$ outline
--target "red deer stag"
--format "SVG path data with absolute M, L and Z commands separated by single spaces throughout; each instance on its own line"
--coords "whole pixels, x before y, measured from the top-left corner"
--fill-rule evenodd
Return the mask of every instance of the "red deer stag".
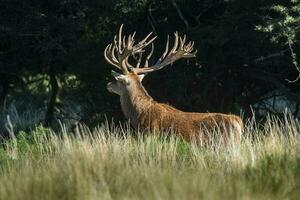
M 127 37 L 122 35 L 123 24 L 119 29 L 119 34 L 114 37 L 114 41 L 105 48 L 104 55 L 105 59 L 112 65 L 122 71 L 122 74 L 112 71 L 112 75 L 116 80 L 107 84 L 107 89 L 111 92 L 119 95 L 122 109 L 125 116 L 130 122 L 132 126 L 136 129 L 153 131 L 155 133 L 160 133 L 165 131 L 174 133 L 189 141 L 193 139 L 197 139 L 204 143 L 207 142 L 213 129 L 220 133 L 217 137 L 229 138 L 229 135 L 239 139 L 241 136 L 243 125 L 241 118 L 237 116 L 218 113 L 204 113 L 184 112 L 166 104 L 160 103 L 154 100 L 147 92 L 141 82 L 146 74 L 159 70 L 168 65 L 182 58 L 188 58 L 195 57 L 197 50 L 193 51 L 194 42 L 190 42 L 186 44 L 186 36 L 180 38 L 177 32 L 175 34 L 175 41 L 173 46 L 169 52 L 169 36 L 167 41 L 166 48 L 163 54 L 153 66 L 149 66 L 148 62 L 154 51 L 154 41 L 156 37 L 151 37 L 151 33 L 147 35 L 144 39 L 139 42 L 135 43 L 135 33 Z M 142 63 L 143 52 L 151 44 L 151 50 Z M 136 62 L 135 68 L 130 62 L 135 58 Z M 140 67 L 143 62 L 144 66 Z M 131 60 L 128 59 L 132 56 Z

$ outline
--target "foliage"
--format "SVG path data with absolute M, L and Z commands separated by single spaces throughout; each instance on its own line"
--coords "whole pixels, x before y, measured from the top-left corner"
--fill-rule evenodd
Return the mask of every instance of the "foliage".
M 62 127 L 59 133 L 54 133 L 42 127 L 37 127 L 32 134 L 26 134 L 19 137 L 17 146 L 8 141 L 0 149 L 0 199 L 100 199 L 235 199 L 297 199 L 299 195 L 300 166 L 299 121 L 286 114 L 284 121 L 274 117 L 269 117 L 261 130 L 257 128 L 258 124 L 254 121 L 248 123 L 241 145 L 234 143 L 224 146 L 204 147 L 194 143 L 186 143 L 176 137 L 164 138 L 151 135 L 134 138 L 128 128 L 111 125 L 107 122 L 92 130 L 80 124 L 72 134 Z M 25 139 L 26 135 L 34 135 L 33 139 Z M 15 156 L 14 152 L 18 152 Z
M 288 46 L 290 51 L 292 62 L 299 74 L 295 80 L 289 82 L 297 82 L 300 77 L 300 69 L 297 60 L 297 56 L 293 47 L 295 46 L 299 46 L 299 37 L 300 31 L 299 33 L 300 21 L 300 2 L 297 0 L 292 0 L 286 5 L 276 4 L 269 9 L 278 15 L 275 17 L 269 17 L 265 22 L 264 26 L 260 25 L 256 26 L 257 30 L 267 33 L 271 34 L 271 42 L 278 43 L 283 46 Z
M 297 42 L 299 38 L 297 38 L 299 25 L 300 21 L 300 14 L 299 16 L 300 8 L 300 2 L 297 0 L 291 0 L 289 4 L 287 5 L 276 4 L 274 5 L 270 8 L 269 9 L 274 12 L 278 16 L 271 18 L 273 17 L 267 16 L 270 17 L 266 21 L 266 25 L 264 26 L 257 26 L 258 30 L 260 30 L 267 33 L 273 33 L 271 38 L 272 42 L 274 42 L 278 43 L 283 40 L 281 39 L 288 40 L 292 43 L 296 43 Z

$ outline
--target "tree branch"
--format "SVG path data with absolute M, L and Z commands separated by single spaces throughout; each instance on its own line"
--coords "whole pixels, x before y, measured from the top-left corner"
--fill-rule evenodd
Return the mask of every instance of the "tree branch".
M 154 2 L 150 3 L 148 10 L 148 14 L 149 13 L 148 17 L 147 17 L 150 24 L 154 33 L 157 34 L 157 32 L 154 24 L 155 22 L 154 18 L 152 14 L 153 8 L 152 7 L 154 3 L 152 3 Z
M 279 81 L 270 73 L 265 72 L 261 70 L 249 69 L 243 71 L 249 77 L 263 81 L 268 82 L 273 86 L 279 91 L 283 94 L 289 99 L 295 102 L 300 102 L 300 95 L 296 93 L 291 92 L 289 88 L 287 88 L 284 84 Z
M 270 54 L 266 56 L 262 56 L 254 60 L 254 63 L 257 63 L 262 62 L 269 59 L 276 57 L 280 57 L 285 55 L 283 54 L 288 50 L 283 50 L 277 53 Z
M 292 42 L 289 38 L 288 40 L 288 44 L 291 55 L 293 65 L 294 65 L 298 73 L 297 77 L 293 80 L 286 79 L 289 83 L 293 83 L 297 82 L 300 78 L 300 69 L 297 61 L 296 54 L 295 54 L 292 46 Z
M 189 29 L 189 24 L 187 20 L 184 16 L 181 10 L 177 4 L 175 0 L 171 0 L 172 5 L 174 6 L 179 16 L 185 25 L 186 29 L 187 32 Z
M 54 119 L 54 111 L 57 104 L 57 100 L 59 95 L 60 89 L 60 85 L 59 81 L 56 76 L 54 72 L 54 70 L 52 66 L 49 71 L 50 80 L 51 90 L 51 94 L 47 110 L 45 118 L 45 124 L 47 125 L 51 125 Z

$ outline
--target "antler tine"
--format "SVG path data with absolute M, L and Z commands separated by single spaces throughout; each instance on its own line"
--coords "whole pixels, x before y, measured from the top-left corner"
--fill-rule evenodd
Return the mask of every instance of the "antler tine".
M 186 35 L 185 34 L 182 40 L 182 37 L 179 37 L 180 41 L 180 49 L 183 50 L 186 39 Z
M 154 45 L 152 42 L 151 47 L 151 51 L 146 58 L 145 63 L 145 67 L 148 67 L 149 63 L 149 59 L 150 59 L 154 51 Z
M 122 43 L 123 41 L 123 47 L 126 46 L 126 37 L 124 35 L 123 39 Z M 130 35 L 129 36 L 130 38 Z M 129 38 L 128 39 L 129 41 Z
M 196 49 L 193 53 L 194 46 L 194 42 L 191 41 L 187 44 L 185 44 L 186 40 L 186 35 L 182 36 L 184 37 L 179 37 L 178 32 L 173 33 L 175 37 L 174 39 L 174 43 L 172 48 L 169 52 L 169 35 L 168 37 L 165 50 L 163 54 L 153 66 L 149 67 L 148 66 L 148 58 L 146 59 L 145 66 L 144 68 L 140 68 L 134 69 L 134 72 L 138 74 L 143 74 L 159 70 L 168 65 L 182 58 L 188 58 L 195 57 L 197 51 Z
M 169 34 L 167 37 L 167 41 L 165 50 L 162 56 L 162 59 L 164 59 L 168 52 L 169 48 Z
M 193 51 L 194 43 L 195 42 L 189 42 L 184 48 L 185 52 L 189 53 L 191 55 L 185 55 L 185 57 L 194 57 L 197 52 L 197 50 L 194 51 L 196 52 L 190 53 Z
M 110 45 L 107 45 L 104 51 L 104 56 L 107 61 L 111 64 L 117 67 L 118 68 L 120 68 L 115 60 L 115 58 L 113 52 L 111 51 L 112 49 L 112 44 L 108 44 Z M 112 56 L 109 56 L 109 52 L 111 55 Z
M 132 38 L 134 38 L 136 34 L 136 31 L 132 34 Z
M 181 43 L 182 42 L 182 41 L 181 37 L 178 36 L 178 32 L 175 32 L 174 34 L 175 38 L 174 40 L 174 44 L 172 48 L 169 53 L 168 52 L 169 41 L 169 37 L 168 35 L 168 39 L 165 51 L 163 54 L 162 59 L 161 58 L 157 64 L 161 66 L 161 68 L 165 66 L 164 62 L 169 64 L 175 61 L 175 58 L 174 60 L 173 55 L 177 52 L 179 41 L 179 39 Z M 166 57 L 167 52 L 168 54 L 167 56 Z M 180 45 L 181 46 L 183 44 L 180 44 Z
M 141 43 L 142 44 L 146 42 L 148 38 L 152 35 L 153 32 L 150 32 L 143 40 L 138 43 Z
M 164 53 L 162 55 L 158 60 L 155 65 L 159 64 L 160 62 L 161 64 L 162 59 L 163 61 L 168 52 L 169 48 L 169 34 L 167 37 L 167 41 Z
M 122 40 L 122 36 L 123 24 L 120 26 L 118 40 L 119 38 L 118 45 L 119 49 L 121 52 Z M 125 35 L 124 38 L 125 40 Z
M 143 52 L 140 52 L 139 55 L 138 63 L 136 64 L 136 68 L 139 68 L 141 63 L 142 59 Z
M 178 42 L 179 35 L 178 37 L 178 32 L 175 32 L 174 35 L 175 35 L 175 39 L 173 47 L 169 54 L 170 55 L 176 52 L 178 46 L 179 40 Z
M 150 44 L 154 42 L 153 41 L 158 37 L 156 36 L 154 37 L 148 41 L 147 42 L 143 40 L 144 41 L 139 42 L 135 47 L 133 51 L 134 53 L 138 53 L 144 49 Z M 148 37 L 150 34 L 147 36 Z
M 124 61 L 125 67 L 126 65 L 129 69 L 133 69 L 134 67 L 129 63 L 128 58 L 128 56 Z
M 128 62 L 128 58 L 133 55 L 137 53 L 142 53 L 144 48 L 152 42 L 156 38 L 149 40 L 151 33 L 146 36 L 143 40 L 136 45 L 134 45 L 134 38 L 136 33 L 135 32 L 127 37 L 123 35 L 123 29 L 124 25 L 122 24 L 119 29 L 118 34 L 115 35 L 112 43 L 107 46 L 104 51 L 104 56 L 105 58 L 109 63 L 123 71 L 124 75 L 129 73 L 128 69 L 134 67 Z M 138 65 L 140 65 L 142 58 L 142 56 L 139 60 Z
M 114 45 L 118 50 L 117 39 L 117 35 L 115 35 L 113 40 L 114 44 Z
M 112 55 L 110 57 L 114 60 L 114 64 L 113 65 L 120 69 L 124 73 L 126 74 L 129 73 L 128 69 L 123 65 L 122 60 L 124 59 L 123 57 L 123 53 L 125 49 L 121 46 L 124 46 L 125 48 L 126 39 L 125 35 L 122 40 L 122 34 L 123 24 L 122 24 L 119 30 L 119 34 L 114 36 L 114 44 L 115 45 L 111 44 L 112 48 L 109 53 Z M 116 58 L 115 54 L 117 51 L 117 57 L 119 58 Z
M 193 40 L 191 48 L 194 48 L 194 42 Z
M 134 38 L 130 35 L 129 34 L 127 41 L 126 46 L 128 46 L 132 45 L 133 39 Z M 125 45 L 124 44 L 124 46 L 125 46 Z
M 128 40 L 128 45 L 126 46 L 133 46 L 135 41 L 134 39 L 136 32 L 135 32 L 131 35 L 130 33 Z
M 115 63 L 118 63 L 118 59 L 116 58 L 115 53 L 116 48 L 117 47 L 113 46 L 111 51 L 111 55 L 112 59 Z

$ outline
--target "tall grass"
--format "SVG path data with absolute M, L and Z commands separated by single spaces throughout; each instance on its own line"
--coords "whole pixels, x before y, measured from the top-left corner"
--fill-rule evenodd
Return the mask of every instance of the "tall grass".
M 148 135 L 143 137 L 133 137 L 130 129 L 104 124 L 93 130 L 81 125 L 71 133 L 62 124 L 60 133 L 55 133 L 42 127 L 36 127 L 31 133 L 31 138 L 24 133 L 19 134 L 17 142 L 7 141 L 0 151 L 0 199 L 90 199 L 249 199 L 298 199 L 300 194 L 300 157 L 299 122 L 288 115 L 281 120 L 269 117 L 264 126 L 260 127 L 253 121 L 247 124 L 241 145 L 235 143 L 211 147 L 204 147 L 194 143 L 188 143 L 176 137 L 167 138 Z

